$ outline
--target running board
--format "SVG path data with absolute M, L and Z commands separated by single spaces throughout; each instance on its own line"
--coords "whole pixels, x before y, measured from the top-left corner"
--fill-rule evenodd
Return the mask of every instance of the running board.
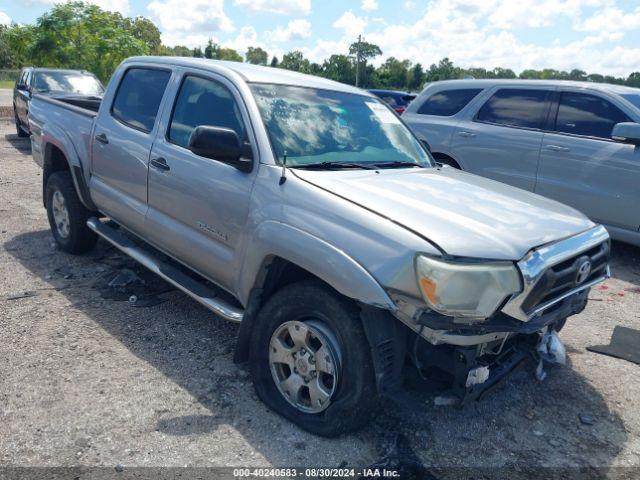
M 242 322 L 244 311 L 219 297 L 215 290 L 191 277 L 169 263 L 158 258 L 152 253 L 146 251 L 138 246 L 130 239 L 119 231 L 103 223 L 95 217 L 87 219 L 87 226 L 101 237 L 157 275 L 201 304 L 219 316 L 227 320 L 235 322 Z

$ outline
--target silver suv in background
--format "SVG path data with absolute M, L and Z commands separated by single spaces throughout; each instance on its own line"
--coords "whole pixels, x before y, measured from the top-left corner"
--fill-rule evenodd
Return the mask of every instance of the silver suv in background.
M 549 197 L 579 209 L 593 220 L 606 226 L 613 238 L 640 246 L 640 123 L 640 90 L 621 86 L 583 82 L 504 80 L 454 80 L 432 83 L 411 103 L 402 118 L 429 147 L 437 161 Z

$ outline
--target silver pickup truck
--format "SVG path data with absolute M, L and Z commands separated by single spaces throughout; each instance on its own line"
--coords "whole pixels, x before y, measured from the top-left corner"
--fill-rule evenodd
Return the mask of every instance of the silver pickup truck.
M 115 72 L 101 102 L 92 99 L 34 96 L 30 112 L 33 157 L 43 168 L 43 197 L 52 231 L 59 248 L 70 253 L 86 252 L 100 236 L 223 318 L 240 323 L 235 359 L 248 363 L 257 394 L 270 408 L 313 433 L 329 436 L 361 427 L 381 401 L 402 394 L 403 377 L 409 373 L 446 381 L 450 396 L 462 403 L 476 399 L 527 358 L 537 360 L 539 374 L 545 360 L 562 361 L 563 350 L 557 334 L 567 318 L 585 308 L 589 288 L 607 278 L 610 243 L 606 230 L 571 208 L 525 191 L 450 168 L 437 166 L 426 149 L 388 106 L 367 92 L 329 80 L 266 67 L 198 59 L 141 57 L 128 59 Z

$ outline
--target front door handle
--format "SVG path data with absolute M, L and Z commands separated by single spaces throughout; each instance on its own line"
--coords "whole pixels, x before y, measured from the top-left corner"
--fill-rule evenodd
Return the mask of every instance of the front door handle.
M 468 131 L 459 131 L 458 134 L 460 136 L 468 138 L 471 138 L 476 136 L 476 134 L 472 132 Z
M 171 167 L 167 164 L 166 159 L 162 158 L 163 157 L 159 157 L 157 158 L 151 159 L 150 164 L 154 167 L 160 170 L 165 171 L 169 171 Z
M 95 136 L 95 140 L 103 144 L 108 144 L 109 142 L 107 137 L 106 134 L 102 133 Z
M 571 150 L 569 149 L 571 148 L 557 145 L 547 145 L 544 147 L 548 150 L 558 152 L 568 152 Z

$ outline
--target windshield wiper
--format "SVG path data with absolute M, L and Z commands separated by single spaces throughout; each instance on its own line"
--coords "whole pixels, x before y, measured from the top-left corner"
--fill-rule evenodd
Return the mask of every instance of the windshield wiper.
M 354 168 L 371 170 L 375 170 L 377 166 L 372 166 L 372 164 L 349 162 L 335 162 L 325 161 L 316 163 L 297 165 L 292 165 L 287 168 L 312 169 L 350 169 Z
M 414 162 L 406 161 L 392 161 L 388 162 L 380 162 L 372 163 L 375 167 L 380 168 L 394 168 L 407 167 L 411 167 L 426 168 L 422 165 Z

